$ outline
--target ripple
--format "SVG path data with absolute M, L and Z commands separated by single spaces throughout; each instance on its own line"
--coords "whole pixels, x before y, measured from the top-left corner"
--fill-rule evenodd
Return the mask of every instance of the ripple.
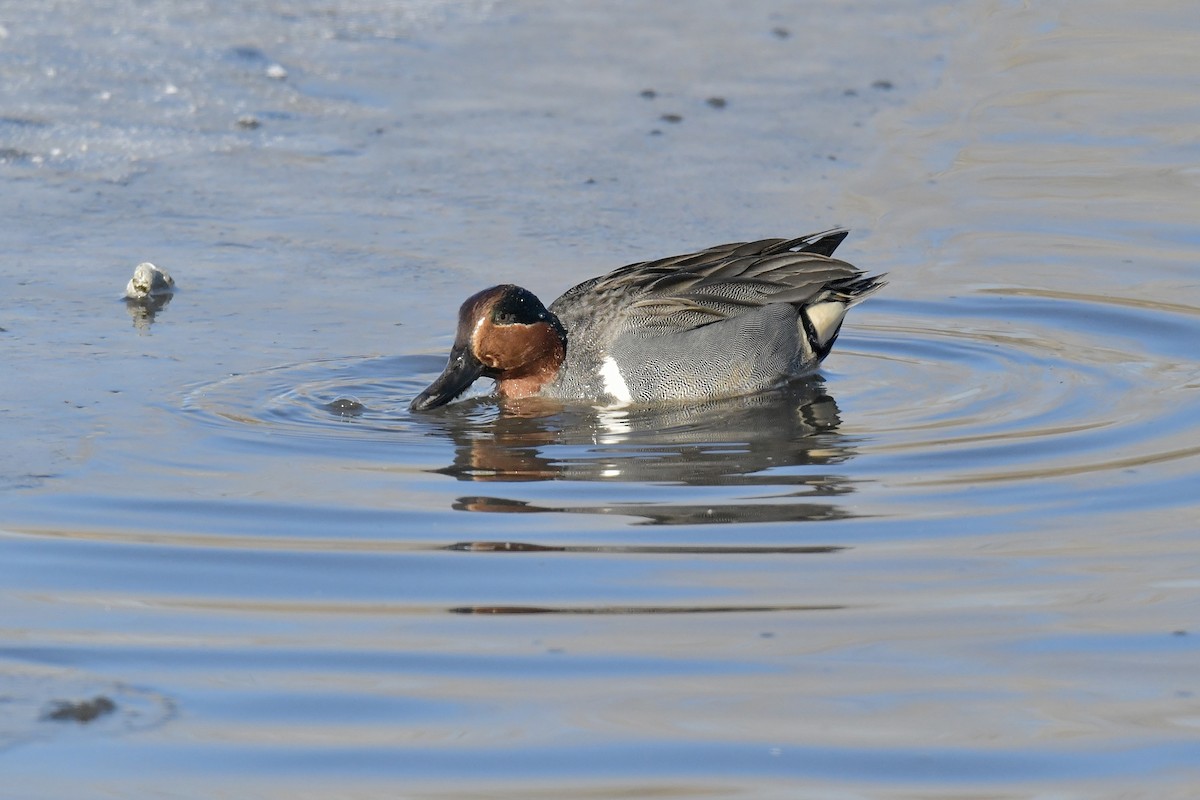
M 367 448 L 348 453 L 370 459 L 403 451 L 419 468 L 471 482 L 592 481 L 691 486 L 786 486 L 790 494 L 753 498 L 753 521 L 844 518 L 856 515 L 828 499 L 852 492 L 862 480 L 928 487 L 1019 482 L 1121 471 L 1200 456 L 1195 407 L 1178 404 L 1179 393 L 1200 386 L 1200 369 L 1191 351 L 1200 339 L 1200 309 L 1094 296 L 996 289 L 939 303 L 881 299 L 872 304 L 877 314 L 848 329 L 823 374 L 782 390 L 723 402 L 610 411 L 529 401 L 504 407 L 480 393 L 433 413 L 410 415 L 406 405 L 443 367 L 442 356 L 356 357 L 293 364 L 195 387 L 182 399 L 183 411 L 226 436 L 253 439 L 264 446 L 298 445 L 314 456 L 347 457 L 347 440 Z M 539 503 L 505 497 L 469 496 L 458 499 L 455 509 L 497 513 L 576 512 L 632 515 L 663 524 L 748 521 L 745 495 L 729 503 L 613 502 L 573 505 Z
M 175 714 L 173 702 L 157 693 L 68 669 L 33 665 L 5 659 L 0 664 L 0 751 L 21 743 L 77 735 L 110 736 L 156 728 L 169 720 Z
M 856 430 L 869 431 L 872 452 L 889 456 L 875 466 L 907 483 L 927 485 L 1029 480 L 1115 470 L 1190 458 L 1200 454 L 1196 433 L 1200 423 L 1193 407 L 1180 407 L 1177 398 L 1200 371 L 1189 349 L 1200 339 L 1200 311 L 1187 307 L 1061 295 L 1005 294 L 998 292 L 941 305 L 880 302 L 892 320 L 856 330 L 846 375 L 859 389 L 846 413 Z
M 233 375 L 213 383 L 193 387 L 184 395 L 181 407 L 199 421 L 232 434 L 272 434 L 316 438 L 357 438 L 376 439 L 408 429 L 407 402 L 426 385 L 420 376 L 440 369 L 445 360 L 433 357 L 405 356 L 397 357 L 351 357 L 290 364 L 258 372 Z

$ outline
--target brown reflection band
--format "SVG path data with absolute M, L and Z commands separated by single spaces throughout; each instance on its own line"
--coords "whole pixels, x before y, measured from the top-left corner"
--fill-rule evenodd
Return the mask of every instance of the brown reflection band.
M 509 552 L 513 553 L 532 552 L 611 553 L 640 554 L 701 554 L 708 555 L 741 554 L 824 554 L 850 549 L 846 546 L 827 546 L 823 545 L 805 546 L 641 546 L 634 545 L 592 546 L 553 546 L 519 542 L 497 541 L 469 541 L 447 545 L 440 549 L 452 551 L 481 552 Z
M 460 511 L 496 513 L 567 513 L 597 515 L 628 516 L 643 519 L 641 524 L 660 525 L 704 525 L 758 522 L 793 522 L 847 519 L 857 516 L 839 506 L 827 503 L 794 502 L 770 503 L 758 502 L 692 506 L 648 504 L 613 504 L 597 507 L 558 507 L 540 506 L 517 500 L 484 496 L 459 497 L 452 505 L 452 509 Z
M 571 615 L 612 615 L 737 613 L 832 611 L 850 608 L 845 605 L 782 605 L 778 606 L 700 606 L 693 607 L 673 606 L 628 606 L 572 607 L 506 606 L 474 606 L 452 607 L 448 609 L 449 613 L 472 615 L 525 615 L 548 614 Z

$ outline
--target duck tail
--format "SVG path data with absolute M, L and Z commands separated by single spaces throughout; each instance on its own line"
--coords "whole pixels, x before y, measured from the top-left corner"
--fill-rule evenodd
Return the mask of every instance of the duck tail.
M 861 302 L 887 285 L 886 272 L 875 276 L 862 275 L 833 283 L 828 286 L 833 298 L 843 302 L 848 308 Z
M 839 334 L 845 317 L 850 308 L 885 286 L 884 275 L 870 276 L 860 275 L 830 283 L 816 301 L 802 307 L 799 312 L 800 330 L 806 338 L 808 352 L 817 364 L 829 354 Z
M 836 228 L 788 240 L 783 240 L 763 250 L 762 255 L 771 255 L 788 252 L 809 253 L 830 257 L 843 240 L 848 236 L 850 230 L 842 228 Z

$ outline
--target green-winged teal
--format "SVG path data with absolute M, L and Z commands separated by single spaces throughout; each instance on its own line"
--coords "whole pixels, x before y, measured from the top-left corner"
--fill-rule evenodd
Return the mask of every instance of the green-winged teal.
M 481 376 L 493 378 L 501 398 L 516 399 L 533 396 L 605 406 L 705 399 L 743 395 L 769 389 L 812 370 L 830 351 L 848 309 L 881 287 L 884 282 L 831 255 L 849 232 L 837 229 L 797 238 L 726 244 L 694 253 L 632 264 L 574 286 L 546 308 L 533 293 L 514 285 L 495 286 L 469 297 L 460 308 L 456 338 L 444 373 L 411 402 L 411 410 L 421 411 L 449 403 Z

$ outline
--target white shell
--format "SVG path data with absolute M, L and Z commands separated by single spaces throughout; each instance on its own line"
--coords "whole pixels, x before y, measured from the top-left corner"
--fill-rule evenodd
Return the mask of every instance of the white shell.
M 160 296 L 172 293 L 174 289 L 174 280 L 166 271 L 149 262 L 143 262 L 136 266 L 133 276 L 128 283 L 125 290 L 125 298 L 133 300 L 144 300 L 150 297 Z

